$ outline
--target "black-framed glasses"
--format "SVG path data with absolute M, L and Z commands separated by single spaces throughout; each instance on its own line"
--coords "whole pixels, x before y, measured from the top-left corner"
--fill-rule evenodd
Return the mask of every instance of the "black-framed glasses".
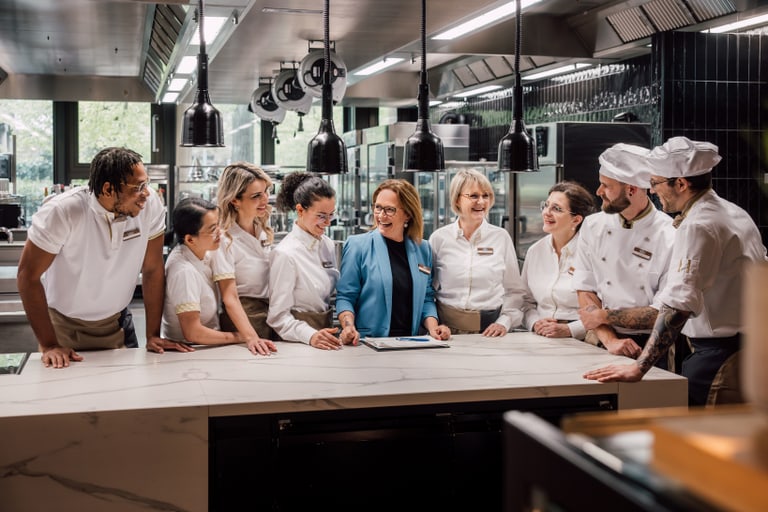
M 378 215 L 383 213 L 386 217 L 391 217 L 395 215 L 397 211 L 397 207 L 384 206 L 377 204 L 374 207 L 374 212 Z
M 474 202 L 478 202 L 481 198 L 485 201 L 489 201 L 491 197 L 489 193 L 477 194 L 470 194 L 462 193 L 460 195 L 469 199 Z
M 670 184 L 676 180 L 676 178 L 665 178 L 663 179 L 655 181 L 651 179 L 649 182 L 652 189 L 653 188 L 664 183 Z
M 142 193 L 147 190 L 151 183 L 151 182 L 150 178 L 146 178 L 148 179 L 138 184 L 127 184 L 126 182 L 125 186 L 134 189 L 135 193 L 141 194 Z
M 542 201 L 540 204 L 540 208 L 543 213 L 547 208 L 551 212 L 558 214 L 569 213 L 567 214 L 576 215 L 576 214 L 570 211 L 564 209 L 556 204 L 551 204 L 547 201 Z

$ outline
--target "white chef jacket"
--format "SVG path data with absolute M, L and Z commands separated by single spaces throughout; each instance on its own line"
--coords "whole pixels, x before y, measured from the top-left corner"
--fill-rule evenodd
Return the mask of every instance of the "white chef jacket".
M 527 291 L 524 325 L 530 331 L 537 320 L 544 318 L 554 318 L 558 320 L 567 320 L 572 338 L 584 339 L 586 332 L 579 318 L 578 310 L 579 306 L 577 293 L 573 288 L 573 278 L 576 262 L 576 252 L 579 235 L 578 231 L 561 250 L 559 259 L 553 245 L 551 234 L 539 240 L 528 248 L 524 262 L 521 277 Z
M 511 237 L 507 231 L 484 220 L 469 240 L 465 238 L 458 221 L 440 228 L 431 235 L 429 242 L 433 252 L 433 270 L 432 279 L 436 300 L 447 306 L 474 311 L 493 310 L 501 306 L 503 311 L 495 322 L 509 330 L 522 324 L 523 318 L 523 300 L 525 292 L 521 279 L 517 256 Z
M 223 279 L 235 279 L 238 295 L 244 297 L 268 299 L 269 295 L 269 257 L 272 247 L 267 241 L 267 235 L 262 231 L 259 238 L 254 237 L 244 230 L 238 224 L 233 224 L 228 231 L 232 238 L 222 235 L 221 242 L 219 249 L 211 254 L 214 277 L 214 281 L 219 281 Z
M 316 330 L 303 321 L 298 320 L 291 314 L 291 310 L 320 313 L 330 309 L 330 301 L 339 277 L 334 242 L 324 234 L 319 240 L 294 223 L 292 230 L 285 237 L 270 253 L 270 305 L 266 322 L 286 341 L 299 341 L 308 344 Z
M 718 196 L 714 190 L 709 190 L 691 206 L 675 234 L 675 241 L 667 283 L 659 295 L 659 300 L 670 307 L 692 313 L 681 331 L 688 336 L 700 338 L 713 337 L 729 337 L 741 331 L 743 282 L 745 267 L 748 262 L 766 261 L 766 248 L 762 243 L 761 234 L 751 217 L 740 207 Z
M 631 229 L 624 228 L 619 214 L 609 214 L 602 212 L 587 216 L 583 222 L 576 251 L 576 260 L 573 282 L 574 290 L 595 291 L 606 309 L 615 309 L 651 306 L 658 310 L 662 305 L 657 295 L 666 281 L 675 233 L 671 217 L 653 207 L 649 214 L 633 222 Z M 615 327 L 616 331 L 622 333 L 649 333 L 650 329 L 638 330 Z
M 50 197 L 33 216 L 27 236 L 30 241 L 43 250 L 56 256 L 44 275 L 43 280 L 48 305 L 66 316 L 89 321 L 101 320 L 125 309 L 132 299 L 144 260 L 148 241 L 164 234 L 166 208 L 152 187 L 144 208 L 136 217 L 118 217 L 104 209 L 87 187 L 77 187 L 69 191 Z
M 199 311 L 201 324 L 212 329 L 219 330 L 218 307 L 218 294 L 213 281 L 210 251 L 202 261 L 185 245 L 179 244 L 172 250 L 167 259 L 165 267 L 166 275 L 166 290 L 161 327 L 161 337 L 176 341 L 186 341 L 184 337 L 178 317 L 179 313 Z

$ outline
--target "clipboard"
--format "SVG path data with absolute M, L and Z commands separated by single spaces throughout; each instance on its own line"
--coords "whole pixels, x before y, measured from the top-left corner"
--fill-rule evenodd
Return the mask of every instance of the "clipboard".
M 440 340 L 426 335 L 424 336 L 394 337 L 367 337 L 361 338 L 361 342 L 367 345 L 377 351 L 400 350 L 420 349 L 447 348 L 450 346 L 448 341 Z

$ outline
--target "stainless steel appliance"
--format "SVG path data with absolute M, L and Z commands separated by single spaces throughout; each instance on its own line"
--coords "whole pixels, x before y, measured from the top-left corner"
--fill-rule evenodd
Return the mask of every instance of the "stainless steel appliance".
M 650 146 L 650 125 L 642 123 L 556 122 L 532 125 L 528 128 L 536 137 L 539 159 L 540 171 L 536 173 L 510 174 L 507 211 L 513 212 L 512 221 L 507 227 L 513 237 L 519 260 L 523 260 L 529 246 L 543 237 L 540 203 L 547 198 L 548 189 L 557 182 L 563 180 L 577 181 L 595 194 L 599 184 L 599 168 L 598 157 L 606 149 L 619 142 L 628 143 L 646 147 Z
M 428 238 L 433 231 L 445 223 L 447 218 L 445 197 L 446 191 L 445 172 L 403 172 L 404 145 L 409 136 L 415 131 L 416 122 L 399 122 L 389 125 L 363 129 L 363 149 L 361 153 L 364 159 L 367 154 L 367 164 L 361 167 L 361 223 L 364 227 L 373 225 L 373 218 L 369 203 L 372 193 L 383 180 L 395 177 L 405 179 L 414 184 L 421 199 L 424 218 L 424 237 Z M 433 124 L 432 128 L 434 133 L 442 139 L 446 161 L 455 160 L 465 161 L 469 154 L 469 126 L 456 124 Z

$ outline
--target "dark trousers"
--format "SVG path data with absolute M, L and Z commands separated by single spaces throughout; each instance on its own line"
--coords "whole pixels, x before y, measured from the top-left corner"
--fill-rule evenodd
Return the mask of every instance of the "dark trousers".
M 139 345 L 133 321 L 133 317 L 131 311 L 126 307 L 121 313 L 118 321 L 120 326 L 124 330 L 125 340 L 125 348 L 138 348 Z
M 741 335 L 737 334 L 731 337 L 721 338 L 688 338 L 693 350 L 682 362 L 682 375 L 688 379 L 689 406 L 701 406 L 706 405 L 710 387 L 718 371 L 728 358 L 741 348 Z

